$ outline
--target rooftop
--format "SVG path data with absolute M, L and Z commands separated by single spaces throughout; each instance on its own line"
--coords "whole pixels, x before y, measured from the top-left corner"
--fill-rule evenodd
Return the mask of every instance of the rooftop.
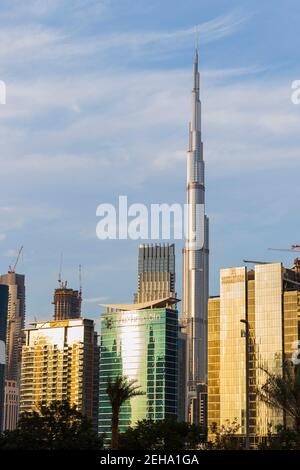
M 99 304 L 103 307 L 108 309 L 109 310 L 126 311 L 139 310 L 155 308 L 167 308 L 171 306 L 173 306 L 179 302 L 180 302 L 180 299 L 173 297 L 166 297 L 164 298 L 150 301 L 142 303 L 124 304 Z

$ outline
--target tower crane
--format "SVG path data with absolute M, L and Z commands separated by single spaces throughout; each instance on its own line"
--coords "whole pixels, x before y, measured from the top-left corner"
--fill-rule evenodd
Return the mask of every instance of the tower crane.
M 269 248 L 269 250 L 281 251 L 297 253 L 299 252 L 300 254 L 300 245 L 298 244 L 293 244 L 295 245 L 291 245 L 290 248 L 285 249 L 277 248 Z M 300 258 L 296 258 L 294 261 L 294 265 L 292 269 L 294 269 L 299 275 L 300 273 Z
M 295 244 L 293 245 L 292 245 L 288 248 L 269 248 L 269 250 L 275 251 L 279 251 L 296 252 L 300 252 L 300 246 L 299 244 Z
M 23 244 L 18 251 L 17 255 L 16 260 L 13 266 L 9 265 L 9 269 L 8 272 L 11 273 L 15 273 L 16 268 L 19 261 L 20 257 L 21 254 L 23 249 Z
M 82 299 L 82 266 L 83 265 L 79 264 L 79 291 L 80 299 Z
M 63 251 L 61 254 L 60 261 L 59 272 L 58 276 L 58 280 L 59 288 L 62 289 L 66 288 L 67 286 L 67 281 L 63 281 L 62 276 L 63 257 Z

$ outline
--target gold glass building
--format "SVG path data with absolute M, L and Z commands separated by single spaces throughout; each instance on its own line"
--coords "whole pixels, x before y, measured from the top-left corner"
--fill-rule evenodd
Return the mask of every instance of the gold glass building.
M 248 435 L 252 443 L 267 435 L 269 425 L 275 431 L 277 424 L 282 424 L 284 419 L 283 413 L 270 408 L 260 401 L 256 391 L 263 386 L 267 378 L 265 370 L 277 374 L 282 374 L 283 361 L 291 358 L 292 353 L 297 350 L 298 332 L 298 324 L 300 316 L 300 277 L 297 270 L 283 268 L 282 263 L 270 263 L 268 264 L 257 264 L 253 270 L 248 271 L 246 267 L 222 269 L 220 273 L 220 296 L 209 299 L 208 332 L 208 426 L 215 422 L 219 427 L 236 420 L 240 427 L 240 434 L 244 436 Z
M 95 410 L 94 394 L 95 390 L 93 383 L 95 376 L 95 367 L 98 367 L 96 353 L 97 347 L 93 320 L 79 319 L 35 323 L 33 327 L 25 330 L 26 341 L 23 347 L 21 375 L 20 412 L 35 410 L 39 403 L 48 404 L 54 401 L 67 400 L 86 416 L 93 419 Z

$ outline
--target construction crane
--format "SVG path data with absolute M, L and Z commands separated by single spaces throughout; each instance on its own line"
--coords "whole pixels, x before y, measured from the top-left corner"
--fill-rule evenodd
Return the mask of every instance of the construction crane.
M 291 252 L 296 253 L 300 252 L 300 245 L 298 244 L 293 244 L 295 245 L 291 245 L 291 247 L 286 249 L 276 248 L 269 248 L 269 250 L 285 252 Z M 294 265 L 292 268 L 294 271 L 300 275 L 300 258 L 296 258 L 294 261 Z
M 21 254 L 23 249 L 23 244 L 18 251 L 17 255 L 16 260 L 13 266 L 9 265 L 9 269 L 8 272 L 11 273 L 15 273 L 16 268 L 19 261 L 20 257 Z
M 247 260 L 243 259 L 243 262 L 246 264 L 254 264 L 259 265 L 259 264 L 263 265 L 266 264 L 270 264 L 270 262 L 261 261 Z
M 300 245 L 296 244 L 294 245 L 290 245 L 292 246 L 286 249 L 278 248 L 270 248 L 268 249 L 274 251 L 278 251 L 295 252 L 300 252 Z
M 82 297 L 82 266 L 83 265 L 79 264 L 79 293 L 81 299 Z
M 67 287 L 67 281 L 64 282 L 62 279 L 62 274 L 63 258 L 63 252 L 61 253 L 60 262 L 59 271 L 58 280 L 59 288 L 63 289 Z

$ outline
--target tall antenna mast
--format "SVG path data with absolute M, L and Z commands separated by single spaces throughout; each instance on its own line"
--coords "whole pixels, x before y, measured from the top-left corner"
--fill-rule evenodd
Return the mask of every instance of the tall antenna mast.
M 199 25 L 196 25 L 195 28 L 195 49 L 197 49 L 198 51 L 199 45 Z
M 80 298 L 82 298 L 82 267 L 80 263 L 79 265 L 79 290 Z
M 60 288 L 63 288 L 62 273 L 63 257 L 63 252 L 61 252 L 60 261 L 59 270 L 58 279 L 58 283 Z

